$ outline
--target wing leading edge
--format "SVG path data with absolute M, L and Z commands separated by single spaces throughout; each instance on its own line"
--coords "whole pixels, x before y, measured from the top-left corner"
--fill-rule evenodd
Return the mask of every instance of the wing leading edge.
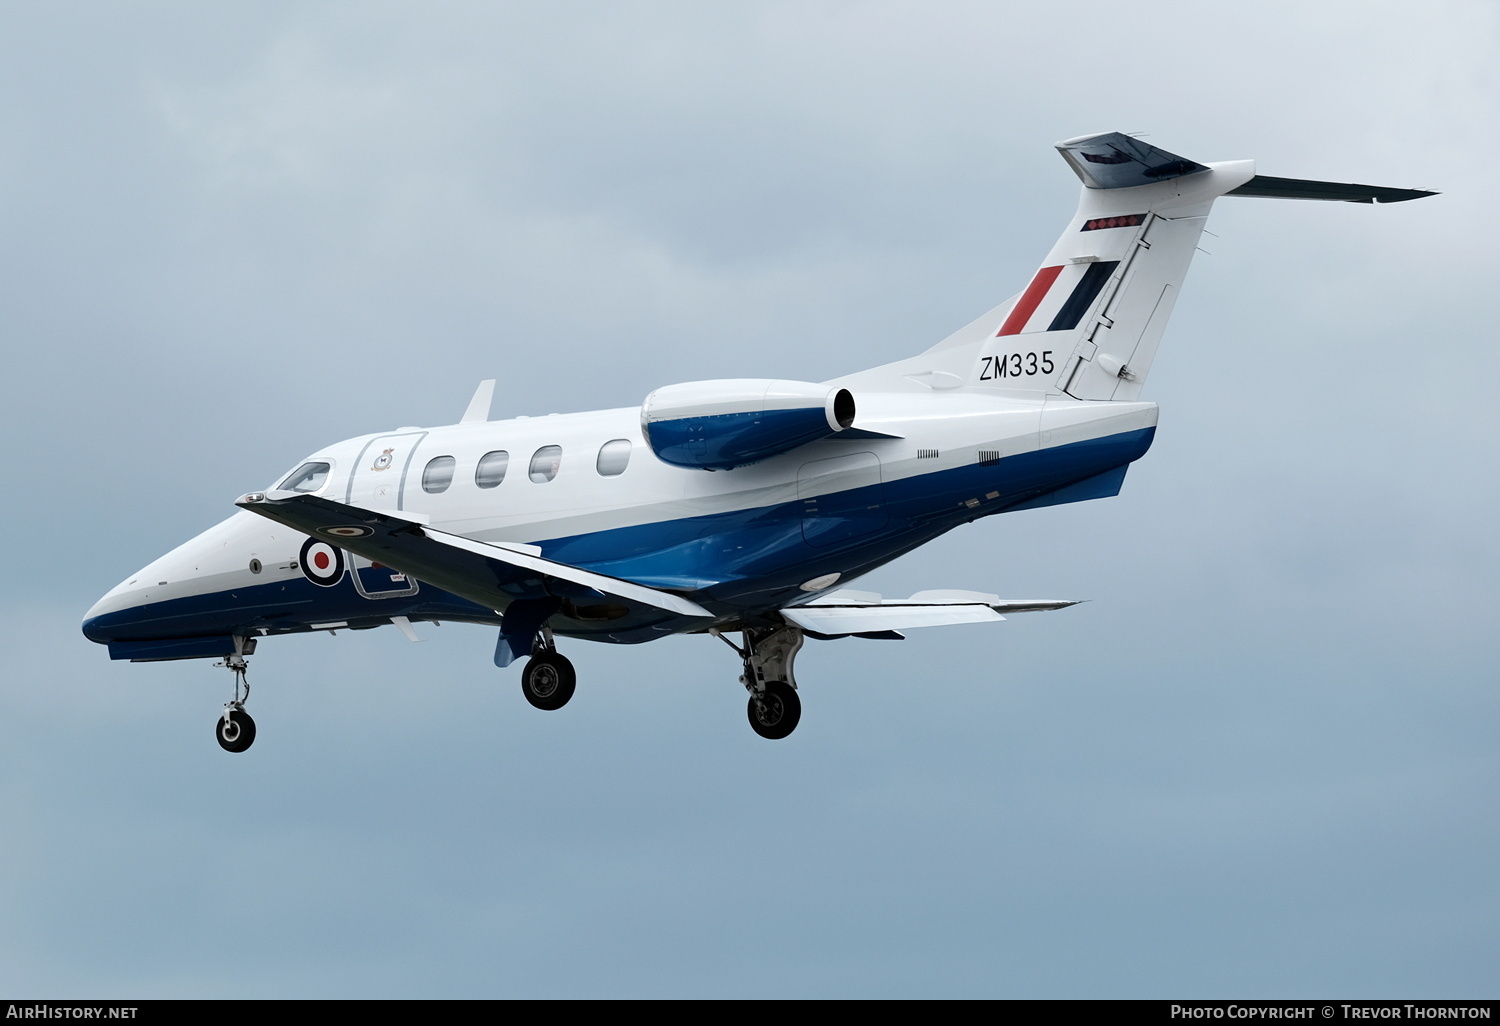
M 534 546 L 488 543 L 436 530 L 397 514 L 359 508 L 309 494 L 268 492 L 246 494 L 236 505 L 414 577 L 500 613 L 525 592 L 524 582 L 540 577 L 549 582 L 548 592 L 565 597 L 587 598 L 590 591 L 690 617 L 712 618 L 712 612 L 681 596 L 543 558 Z

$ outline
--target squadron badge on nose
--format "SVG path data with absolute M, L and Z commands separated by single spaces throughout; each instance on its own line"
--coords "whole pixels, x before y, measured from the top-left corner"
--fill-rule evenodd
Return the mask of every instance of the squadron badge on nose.
M 375 460 L 371 469 L 375 471 L 383 471 L 390 468 L 393 462 L 393 448 L 386 448 Z

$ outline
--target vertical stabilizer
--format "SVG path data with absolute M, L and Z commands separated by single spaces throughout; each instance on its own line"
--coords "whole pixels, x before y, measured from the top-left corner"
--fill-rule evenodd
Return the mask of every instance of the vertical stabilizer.
M 1255 177 L 1253 161 L 1203 165 L 1114 133 L 1066 141 L 1057 147 L 1084 184 L 1077 213 L 1030 282 L 979 353 L 974 383 L 1011 390 L 1062 392 L 1081 400 L 1137 399 L 1213 201 Z
M 1389 204 L 1434 195 L 1432 191 L 1258 176 L 1253 161 L 1200 164 L 1118 132 L 1066 140 L 1056 147 L 1084 184 L 1075 216 L 1022 292 L 917 356 L 836 379 L 828 383 L 858 390 L 931 391 L 963 390 L 1030 400 L 1061 394 L 1082 400 L 1137 400 L 1214 200 L 1224 195 Z

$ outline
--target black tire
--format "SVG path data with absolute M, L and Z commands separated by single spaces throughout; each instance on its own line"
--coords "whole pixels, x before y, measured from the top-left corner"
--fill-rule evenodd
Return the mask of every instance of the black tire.
M 256 734 L 255 724 L 250 715 L 241 709 L 231 711 L 228 724 L 222 715 L 216 722 L 215 735 L 220 746 L 226 751 L 234 753 L 244 752 L 252 745 Z
M 782 739 L 791 734 L 800 720 L 800 700 L 795 689 L 783 682 L 774 681 L 767 683 L 764 695 L 751 695 L 748 703 L 747 712 L 751 727 L 761 737 L 769 739 Z
M 532 657 L 525 666 L 522 675 L 522 690 L 527 701 L 536 708 L 546 710 L 561 709 L 570 699 L 575 691 L 576 674 L 570 661 L 556 652 L 546 652 Z

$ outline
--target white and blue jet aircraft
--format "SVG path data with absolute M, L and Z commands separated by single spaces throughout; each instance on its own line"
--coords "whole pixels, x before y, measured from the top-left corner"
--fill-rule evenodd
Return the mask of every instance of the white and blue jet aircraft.
M 415 641 L 415 621 L 457 621 L 498 627 L 497 666 L 524 658 L 522 694 L 537 709 L 559 710 L 574 694 L 575 672 L 556 646 L 559 637 L 630 645 L 682 633 L 715 635 L 742 660 L 750 726 L 764 738 L 785 738 L 801 717 L 792 662 L 806 638 L 898 638 L 914 627 L 1002 620 L 1004 613 L 1062 608 L 1069 600 L 1009 600 L 975 592 L 927 591 L 895 601 L 842 586 L 962 524 L 997 513 L 1113 496 L 1153 441 L 1158 406 L 1139 397 L 1212 204 L 1222 195 L 1397 203 L 1431 192 L 1266 177 L 1248 160 L 1202 165 L 1116 132 L 1056 144 L 1083 184 L 1078 210 L 1026 288 L 920 355 L 823 383 L 753 379 L 701 381 L 660 387 L 637 407 L 537 418 L 489 420 L 493 381 L 483 382 L 457 424 L 368 434 L 317 449 L 274 486 L 239 498 L 241 511 L 146 566 L 103 596 L 87 613 L 82 632 L 122 661 L 216 658 L 234 674 L 234 694 L 214 728 L 220 746 L 235 753 L 251 747 L 256 728 L 245 708 L 247 659 L 263 636 L 393 625 Z

